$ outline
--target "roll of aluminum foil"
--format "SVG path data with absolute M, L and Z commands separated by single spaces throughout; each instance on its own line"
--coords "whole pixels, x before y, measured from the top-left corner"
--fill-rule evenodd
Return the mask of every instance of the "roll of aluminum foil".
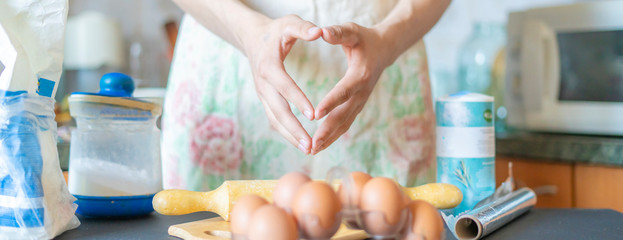
M 529 210 L 536 204 L 536 194 L 530 188 L 521 188 L 495 201 L 487 203 L 487 204 L 474 209 L 459 217 L 455 225 L 455 232 L 459 239 L 479 239 L 498 229 Z

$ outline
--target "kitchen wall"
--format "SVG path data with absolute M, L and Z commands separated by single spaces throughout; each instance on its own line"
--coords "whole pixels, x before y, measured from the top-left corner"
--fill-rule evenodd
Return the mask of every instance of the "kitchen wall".
M 102 13 L 120 23 L 123 36 L 124 50 L 127 60 L 121 70 L 140 80 L 137 84 L 140 87 L 165 87 L 168 75 L 169 67 L 169 51 L 170 45 L 165 31 L 164 24 L 170 21 L 178 23 L 183 15 L 182 11 L 170 0 L 69 0 L 69 18 L 70 18 L 88 11 L 94 11 Z M 130 56 L 133 51 L 137 57 L 133 58 Z M 131 64 L 134 68 L 130 69 Z M 73 46 L 67 46 L 68 49 Z
M 433 92 L 434 98 L 458 91 L 457 80 L 457 70 L 458 54 L 461 44 L 466 40 L 470 33 L 473 24 L 479 21 L 487 21 L 505 23 L 507 14 L 511 12 L 533 7 L 537 7 L 586 1 L 591 0 L 453 0 L 449 8 L 437 24 L 424 38 L 427 45 Z
M 141 54 L 138 60 L 139 71 L 129 69 L 130 60 L 126 69 L 121 69 L 140 79 L 139 87 L 165 87 L 169 71 L 168 44 L 164 30 L 163 24 L 171 20 L 179 23 L 183 13 L 176 5 L 169 0 L 70 0 L 69 16 L 71 17 L 89 10 L 101 12 L 115 19 L 121 23 L 123 33 L 126 55 L 130 55 L 132 43 L 140 43 Z M 439 22 L 424 38 L 427 45 L 433 90 L 433 97 L 438 97 L 458 90 L 457 81 L 457 55 L 461 45 L 469 35 L 473 24 L 479 21 L 506 22 L 506 16 L 508 12 L 534 7 L 577 2 L 589 0 L 452 0 L 451 5 Z

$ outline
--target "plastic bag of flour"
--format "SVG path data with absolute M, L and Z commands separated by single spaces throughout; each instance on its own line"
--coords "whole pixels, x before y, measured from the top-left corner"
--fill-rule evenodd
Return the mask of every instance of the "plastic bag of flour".
M 67 15 L 67 0 L 0 0 L 0 239 L 51 239 L 65 231 L 77 227 L 79 222 L 75 215 L 76 206 L 73 197 L 68 191 L 59 166 L 56 144 L 56 123 L 54 119 L 54 95 L 62 70 L 64 29 Z

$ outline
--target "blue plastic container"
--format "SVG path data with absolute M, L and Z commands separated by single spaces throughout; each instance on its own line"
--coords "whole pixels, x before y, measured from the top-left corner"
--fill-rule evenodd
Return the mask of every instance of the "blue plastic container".
M 73 195 L 78 199 L 75 203 L 79 206 L 76 213 L 86 217 L 99 218 L 105 217 L 110 218 L 123 218 L 149 215 L 153 210 L 152 201 L 154 194 L 148 195 L 129 196 L 107 197 Z

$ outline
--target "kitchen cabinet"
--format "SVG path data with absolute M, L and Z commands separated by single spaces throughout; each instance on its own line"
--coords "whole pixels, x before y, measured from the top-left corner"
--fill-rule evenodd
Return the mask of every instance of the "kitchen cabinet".
M 609 208 L 623 213 L 623 167 L 609 167 L 562 162 L 552 162 L 552 160 L 518 157 L 496 156 L 496 182 L 497 186 L 508 177 L 508 161 L 513 163 L 513 173 L 517 187 L 527 186 L 533 189 L 538 194 L 536 207 L 545 208 Z
M 575 188 L 574 196 L 575 200 L 575 206 L 579 208 L 611 208 L 620 212 L 623 212 L 623 168 L 618 168 L 584 165 L 576 165 L 574 182 Z
M 525 159 L 508 157 L 498 157 L 496 160 L 496 186 L 499 186 L 508 176 L 508 163 L 512 161 L 513 175 L 515 182 L 517 188 L 527 186 L 538 192 L 537 202 L 536 207 L 553 208 L 568 208 L 573 207 L 573 187 L 572 183 L 573 177 L 573 166 L 569 164 L 531 161 Z

